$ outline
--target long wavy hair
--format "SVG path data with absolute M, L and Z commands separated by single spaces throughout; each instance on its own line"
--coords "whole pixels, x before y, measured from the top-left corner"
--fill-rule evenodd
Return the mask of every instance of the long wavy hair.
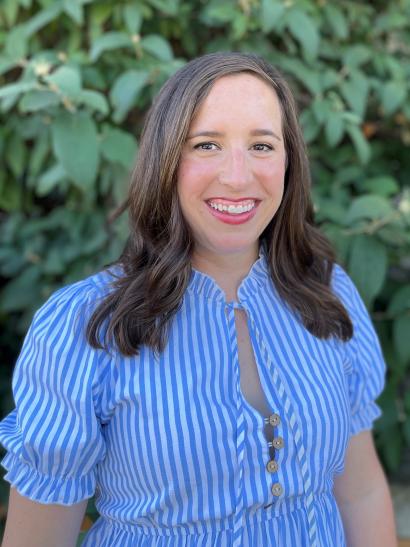
M 209 54 L 192 60 L 179 70 L 164 84 L 147 114 L 140 141 L 138 159 L 132 175 L 128 197 L 120 211 L 129 210 L 130 235 L 124 251 L 117 262 L 121 267 L 121 274 L 114 279 L 111 291 L 94 311 L 87 328 L 87 339 L 92 346 L 98 348 L 107 347 L 109 341 L 114 341 L 118 350 L 125 355 L 138 354 L 140 345 L 147 345 L 159 352 L 164 349 L 171 320 L 179 308 L 191 276 L 191 257 L 194 246 L 193 238 L 182 214 L 177 195 L 177 173 L 182 150 L 192 120 L 216 80 L 227 75 L 249 73 L 268 83 L 277 95 L 281 107 L 284 142 L 287 159 L 284 195 L 278 210 L 261 236 L 266 245 L 271 278 L 278 293 L 296 313 L 307 329 L 316 337 L 327 338 L 334 336 L 342 340 L 349 340 L 353 333 L 352 323 L 344 307 L 331 291 L 330 282 L 335 257 L 331 245 L 314 224 L 313 208 L 310 195 L 310 174 L 304 141 L 298 122 L 294 98 L 283 76 L 266 61 L 256 55 L 233 52 Z

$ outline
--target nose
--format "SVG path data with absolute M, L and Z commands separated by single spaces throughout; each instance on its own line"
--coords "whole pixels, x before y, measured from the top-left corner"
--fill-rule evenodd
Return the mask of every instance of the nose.
M 246 152 L 240 149 L 233 149 L 235 150 L 226 151 L 221 167 L 219 178 L 219 183 L 239 189 L 246 186 L 251 181 L 251 171 Z

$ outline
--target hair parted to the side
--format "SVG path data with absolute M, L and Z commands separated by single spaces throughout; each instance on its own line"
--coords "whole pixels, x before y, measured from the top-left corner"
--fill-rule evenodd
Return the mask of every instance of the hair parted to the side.
M 113 340 L 118 350 L 125 355 L 137 354 L 140 345 L 147 345 L 161 352 L 166 342 L 169 323 L 179 307 L 191 276 L 191 258 L 194 242 L 180 208 L 177 195 L 177 173 L 179 161 L 191 121 L 216 80 L 224 76 L 247 72 L 267 82 L 277 94 L 282 112 L 282 123 L 287 162 L 284 193 L 281 205 L 261 237 L 266 243 L 271 277 L 280 295 L 299 316 L 307 329 L 318 338 L 338 337 L 343 340 L 349 340 L 353 333 L 352 323 L 344 307 L 331 291 L 330 280 L 335 257 L 330 244 L 314 225 L 313 207 L 310 196 L 310 175 L 304 140 L 298 123 L 296 106 L 291 92 L 283 76 L 267 62 L 256 55 L 232 52 L 209 54 L 192 60 L 179 70 L 164 84 L 147 114 L 141 137 L 138 158 L 132 177 L 128 198 L 122 209 L 129 208 L 130 234 L 125 250 L 118 261 L 124 274 L 115 279 L 112 290 L 93 313 L 87 329 L 88 342 L 94 347 L 106 347 L 109 340 Z M 100 335 L 103 324 L 107 325 L 102 341 Z

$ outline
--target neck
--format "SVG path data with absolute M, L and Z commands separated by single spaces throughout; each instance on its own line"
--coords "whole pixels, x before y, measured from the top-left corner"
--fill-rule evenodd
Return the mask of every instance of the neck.
M 225 293 L 227 301 L 237 300 L 237 291 L 241 282 L 249 272 L 252 266 L 258 257 L 258 248 L 253 249 L 248 252 L 233 253 L 228 255 L 220 255 L 197 247 L 194 251 L 191 261 L 193 268 L 212 277 L 218 285 Z

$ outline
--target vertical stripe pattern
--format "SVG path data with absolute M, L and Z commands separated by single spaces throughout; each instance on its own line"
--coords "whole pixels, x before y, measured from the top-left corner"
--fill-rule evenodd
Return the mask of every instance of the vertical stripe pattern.
M 124 357 L 111 347 L 109 352 L 90 348 L 83 335 L 89 314 L 110 289 L 111 275 L 108 270 L 57 291 L 35 315 L 13 373 L 14 410 L 0 421 L 0 440 L 7 452 L 1 463 L 7 471 L 5 478 L 23 495 L 38 502 L 71 505 L 94 495 L 100 516 L 87 534 L 82 547 L 323 547 L 346 547 L 343 527 L 333 492 L 334 475 L 342 472 L 349 437 L 369 428 L 381 412 L 375 401 L 384 387 L 385 365 L 377 336 L 360 296 L 346 273 L 338 266 L 334 267 L 332 286 L 353 319 L 355 335 L 348 343 L 317 339 L 305 329 L 297 317 L 279 297 L 270 279 L 264 251 L 238 289 L 238 301 L 226 303 L 224 293 L 210 277 L 195 270 L 180 309 L 171 324 L 167 346 L 160 355 L 143 346 L 138 356 Z M 281 418 L 273 433 L 284 446 L 270 451 L 264 429 L 265 419 L 246 399 L 241 389 L 235 308 L 246 312 L 250 337 L 260 381 L 269 409 Z M 275 466 L 266 466 L 274 456 Z
M 244 502 L 243 483 L 243 467 L 245 444 L 245 427 L 244 412 L 242 407 L 242 403 L 240 395 L 240 378 L 238 352 L 235 319 L 235 309 L 239 309 L 242 307 L 237 303 L 231 303 L 226 306 L 228 315 L 229 331 L 231 353 L 236 379 L 237 421 L 237 439 L 236 443 L 237 457 L 237 473 L 238 489 L 236 497 L 236 506 L 234 522 L 233 539 L 233 547 L 242 547 L 243 522 L 243 506 Z

